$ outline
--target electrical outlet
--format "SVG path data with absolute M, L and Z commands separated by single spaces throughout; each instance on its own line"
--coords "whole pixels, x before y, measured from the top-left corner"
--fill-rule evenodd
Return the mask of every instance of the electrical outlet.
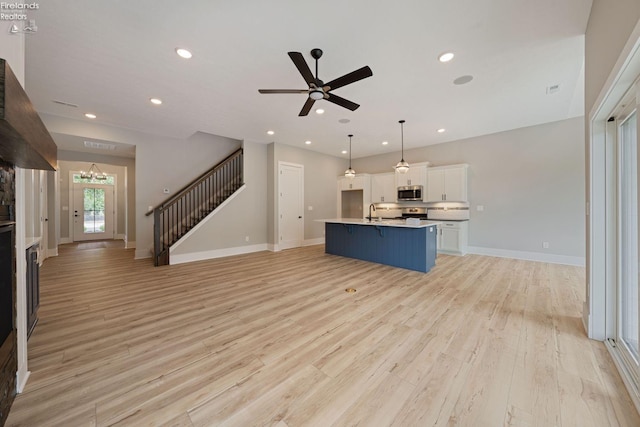
M 477 205 L 477 208 L 476 206 L 477 211 L 484 211 L 484 206 L 482 205 Z
M 249 236 L 245 236 L 245 241 L 248 242 L 249 242 L 250 239 Z
M 549 242 L 544 242 L 543 241 L 542 246 L 544 249 L 548 249 L 549 247 Z

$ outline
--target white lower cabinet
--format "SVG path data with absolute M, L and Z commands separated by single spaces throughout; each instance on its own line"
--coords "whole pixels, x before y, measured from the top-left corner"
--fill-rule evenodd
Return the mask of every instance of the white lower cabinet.
M 437 245 L 437 251 L 440 253 L 455 255 L 464 255 L 467 253 L 468 231 L 468 221 L 446 221 L 438 226 Z

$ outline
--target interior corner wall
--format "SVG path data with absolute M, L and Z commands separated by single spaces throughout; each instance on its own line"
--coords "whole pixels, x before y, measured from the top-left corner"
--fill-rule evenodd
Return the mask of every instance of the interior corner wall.
M 267 205 L 267 145 L 245 141 L 243 145 L 244 169 L 244 177 L 245 189 L 232 199 L 208 221 L 203 221 L 199 226 L 196 233 L 190 235 L 171 251 L 171 256 L 178 255 L 193 255 L 194 260 L 208 258 L 207 253 L 225 249 L 243 252 L 243 247 L 252 252 L 251 247 L 264 247 L 267 242 L 267 219 L 265 210 Z
M 469 248 L 482 249 L 484 253 L 503 251 L 514 253 L 533 253 L 541 257 L 552 256 L 572 264 L 584 264 L 584 117 L 571 119 L 424 147 L 405 151 L 404 158 L 410 163 L 429 161 L 432 166 L 469 163 L 468 189 L 470 206 Z M 399 153 L 381 155 L 356 159 L 353 163 L 356 171 L 372 173 L 388 172 L 398 160 Z M 549 249 L 543 249 L 543 241 L 549 242 Z M 476 210 L 481 205 L 484 211 Z
M 338 178 L 348 166 L 347 160 L 283 144 L 274 143 L 271 148 L 274 156 L 270 159 L 273 170 L 271 176 L 273 183 L 273 212 L 273 221 L 271 222 L 273 234 L 269 236 L 269 242 L 275 244 L 278 240 L 278 207 L 277 186 L 278 162 L 286 162 L 303 165 L 304 169 L 304 241 L 311 241 L 324 238 L 324 224 L 316 221 L 318 219 L 335 218 L 337 209 L 336 187 Z

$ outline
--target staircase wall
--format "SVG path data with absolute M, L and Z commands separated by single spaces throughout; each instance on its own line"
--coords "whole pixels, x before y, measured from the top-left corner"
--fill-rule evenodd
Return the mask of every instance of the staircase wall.
M 254 143 L 245 141 L 243 145 L 244 151 L 244 181 L 246 187 L 220 209 L 198 226 L 197 232 L 184 237 L 171 252 L 170 262 L 173 264 L 250 252 L 267 249 L 267 217 L 266 213 L 267 199 L 267 145 Z

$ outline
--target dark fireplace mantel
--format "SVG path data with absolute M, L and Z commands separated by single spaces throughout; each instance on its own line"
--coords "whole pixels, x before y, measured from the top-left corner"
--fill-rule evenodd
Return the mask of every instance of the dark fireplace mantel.
M 4 59 L 0 59 L 0 158 L 9 163 L 25 169 L 56 170 L 57 164 L 57 147 L 50 134 L 32 105 L 27 95 L 8 64 Z

